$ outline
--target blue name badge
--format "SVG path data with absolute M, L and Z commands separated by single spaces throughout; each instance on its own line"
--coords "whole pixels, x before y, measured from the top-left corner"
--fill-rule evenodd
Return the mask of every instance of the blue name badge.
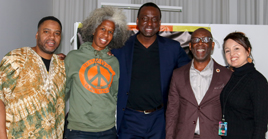
M 219 124 L 219 130 L 218 134 L 221 136 L 227 136 L 227 122 L 224 122 L 220 121 Z

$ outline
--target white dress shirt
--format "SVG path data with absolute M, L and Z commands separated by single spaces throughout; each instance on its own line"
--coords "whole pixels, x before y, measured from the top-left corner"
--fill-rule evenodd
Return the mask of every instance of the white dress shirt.
M 190 69 L 190 84 L 193 91 L 198 104 L 198 105 L 200 104 L 208 89 L 210 85 L 212 79 L 214 63 L 212 59 L 213 58 L 211 58 L 207 66 L 201 71 L 198 70 L 194 68 L 194 63 L 193 65 L 194 59 L 192 61 Z M 195 131 L 195 133 L 200 134 L 199 123 L 199 118 L 197 118 L 196 126 Z

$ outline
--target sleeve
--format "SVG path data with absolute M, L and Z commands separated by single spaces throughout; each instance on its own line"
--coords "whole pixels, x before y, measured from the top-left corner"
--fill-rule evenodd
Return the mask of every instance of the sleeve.
M 111 52 L 113 55 L 117 57 L 118 55 L 119 57 L 119 51 L 121 50 L 117 49 L 112 49 Z
M 14 99 L 13 98 L 14 89 L 16 88 L 17 80 L 18 79 L 21 68 L 22 67 L 23 67 L 26 60 L 26 57 L 23 56 L 19 54 L 12 54 L 12 52 L 10 52 L 6 55 L 5 55 L 1 62 L 0 67 L 0 98 L 4 104 L 5 105 L 6 119 L 6 130 L 9 131 L 10 125 L 11 120 L 12 122 L 11 109 L 7 106 L 11 105 L 12 102 L 10 100 Z
M 118 60 L 115 58 L 116 59 L 116 63 L 114 67 L 116 67 L 115 71 L 115 75 L 113 79 L 113 81 L 111 87 L 111 91 L 113 96 L 116 101 L 117 101 L 118 90 L 119 86 L 119 79 L 120 75 L 119 64 Z
M 166 113 L 166 139 L 175 139 L 176 129 L 178 121 L 179 115 L 179 105 L 180 101 L 179 96 L 180 98 L 178 90 L 176 88 L 176 83 L 174 75 L 177 73 L 173 73 L 172 80 L 171 78 L 170 88 L 168 96 L 167 108 Z
M 184 49 L 179 45 L 179 51 L 177 64 L 177 68 L 181 67 L 189 63 L 191 60 L 187 54 L 186 53 Z
M 5 103 L 5 100 L 3 90 L 3 85 L 4 85 L 2 80 L 5 80 L 2 78 L 6 78 L 4 77 L 4 73 L 1 69 L 0 74 L 0 100 L 2 100 L 5 105 L 4 101 Z M 1 64 L 2 64 L 2 63 L 1 62 Z M 1 68 L 1 67 L 0 66 L 0 68 Z
M 257 81 L 259 82 L 254 81 L 254 89 L 252 93 L 252 97 L 254 113 L 254 127 L 253 138 L 251 139 L 265 139 L 265 134 L 267 130 L 268 114 L 268 85 L 266 80 L 264 77 L 260 78 L 262 77 L 258 78 L 263 80 Z
M 12 96 L 13 90 L 15 89 L 19 75 L 19 71 L 21 68 L 19 67 L 23 66 L 26 58 L 21 56 L 22 55 L 11 55 L 11 53 L 10 51 L 2 60 L 0 66 L 0 98 L 6 106 L 9 103 L 8 100 L 13 97 Z
M 65 63 L 65 67 L 66 81 L 65 96 L 65 101 L 67 101 L 69 99 L 70 95 L 71 88 L 72 82 L 70 70 L 70 63 L 69 61 L 71 60 L 69 60 L 71 56 L 72 55 L 67 55 L 64 61 Z

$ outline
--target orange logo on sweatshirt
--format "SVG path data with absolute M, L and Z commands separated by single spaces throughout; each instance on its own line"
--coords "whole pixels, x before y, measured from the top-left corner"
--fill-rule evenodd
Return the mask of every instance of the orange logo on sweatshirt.
M 93 59 L 89 60 L 82 65 L 79 71 L 79 77 L 82 84 L 86 89 L 93 93 L 100 94 L 104 93 L 108 93 L 111 86 L 112 81 L 115 74 L 111 66 L 101 59 Z

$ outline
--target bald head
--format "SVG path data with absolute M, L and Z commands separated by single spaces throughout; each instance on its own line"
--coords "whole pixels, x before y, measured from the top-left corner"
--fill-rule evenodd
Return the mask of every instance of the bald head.
M 194 37 L 199 35 L 200 34 L 206 34 L 206 37 L 210 37 L 213 38 L 211 32 L 208 30 L 204 28 L 199 28 L 193 32 L 191 38 L 191 39 L 194 38 Z

